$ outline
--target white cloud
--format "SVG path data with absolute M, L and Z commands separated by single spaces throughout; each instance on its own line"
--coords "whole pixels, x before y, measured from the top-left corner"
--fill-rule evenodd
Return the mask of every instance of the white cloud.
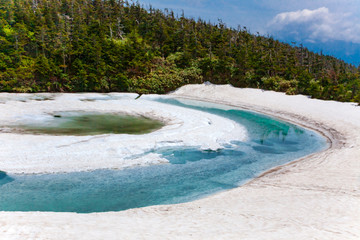
M 300 23 L 311 21 L 316 21 L 321 20 L 329 15 L 329 11 L 327 7 L 323 7 L 315 10 L 310 10 L 306 9 L 298 11 L 292 12 L 287 12 L 278 14 L 274 19 L 274 22 L 283 23 L 299 22 Z
M 334 13 L 325 7 L 321 7 L 314 10 L 305 9 L 297 11 L 285 12 L 276 15 L 270 23 L 269 26 L 276 35 L 288 38 L 288 37 L 292 37 L 297 40 L 314 42 L 315 41 L 320 41 L 325 42 L 329 40 L 337 40 L 356 43 L 360 43 L 360 22 L 358 17 L 348 13 Z

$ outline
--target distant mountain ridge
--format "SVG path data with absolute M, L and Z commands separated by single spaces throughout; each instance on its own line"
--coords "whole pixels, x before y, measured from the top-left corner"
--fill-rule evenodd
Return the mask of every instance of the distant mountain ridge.
M 305 94 L 316 98 L 360 102 L 360 68 L 330 56 L 314 53 L 301 46 L 292 46 L 269 37 L 251 34 L 245 27 L 236 29 L 230 28 L 220 21 L 214 25 L 205 21 L 176 16 L 171 10 L 145 9 L 140 4 L 117 0 L 0 0 L 0 91 L 17 92 L 38 92 L 45 91 L 88 92 L 130 91 L 141 93 L 165 93 L 185 84 L 208 81 L 218 84 L 231 84 L 237 87 L 253 87 L 285 92 L 289 94 Z

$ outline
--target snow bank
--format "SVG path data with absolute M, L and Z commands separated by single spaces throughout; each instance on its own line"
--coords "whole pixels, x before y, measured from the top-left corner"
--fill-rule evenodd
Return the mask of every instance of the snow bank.
M 126 167 L 141 166 L 166 163 L 167 160 L 152 152 L 162 147 L 177 146 L 194 146 L 204 149 L 216 150 L 233 140 L 243 141 L 246 137 L 246 130 L 238 124 L 230 120 L 212 114 L 153 101 L 157 96 L 142 97 L 136 100 L 137 94 L 92 94 L 41 94 L 37 95 L 25 94 L 0 94 L 0 98 L 3 102 L 0 106 L 1 117 L 0 138 L 0 170 L 10 173 L 46 173 L 79 171 L 109 168 L 114 169 L 121 169 Z M 109 134 L 90 136 L 59 136 L 22 134 L 11 132 L 10 126 L 31 121 L 40 122 L 52 117 L 52 114 L 60 111 L 81 111 L 124 114 L 145 116 L 163 121 L 166 125 L 161 129 L 148 134 L 140 135 L 118 134 Z

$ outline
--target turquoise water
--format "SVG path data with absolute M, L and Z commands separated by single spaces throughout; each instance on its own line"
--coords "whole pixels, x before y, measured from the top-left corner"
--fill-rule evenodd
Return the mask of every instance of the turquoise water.
M 316 133 L 260 114 L 234 109 L 227 110 L 218 105 L 209 104 L 198 106 L 197 102 L 189 101 L 185 104 L 171 99 L 158 99 L 157 101 L 200 110 L 220 115 L 238 122 L 247 128 L 249 136 L 248 142 L 233 142 L 233 146 L 227 146 L 223 149 L 218 151 L 202 151 L 195 147 L 191 148 L 165 148 L 153 150 L 169 160 L 170 164 L 157 165 L 127 169 L 119 171 L 113 170 L 102 170 L 61 174 L 25 175 L 9 175 L 0 171 L 0 210 L 11 211 L 46 211 L 87 213 L 94 212 L 115 211 L 160 204 L 171 204 L 191 201 L 224 190 L 234 188 L 257 176 L 268 169 L 326 148 L 327 144 L 325 139 Z

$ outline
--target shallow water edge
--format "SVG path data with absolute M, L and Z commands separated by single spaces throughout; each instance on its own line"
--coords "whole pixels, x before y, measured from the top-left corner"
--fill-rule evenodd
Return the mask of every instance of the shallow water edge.
M 4 193 L 0 199 L 9 198 L 4 202 L 10 202 L 12 206 L 7 208 L 22 211 L 65 211 L 86 212 L 115 211 L 144 206 L 163 204 L 171 204 L 190 201 L 221 191 L 237 187 L 262 173 L 273 166 L 277 166 L 304 155 L 295 152 L 309 148 L 304 142 L 317 139 L 313 133 L 308 133 L 295 126 L 279 122 L 267 117 L 261 120 L 258 115 L 233 109 L 223 110 L 212 107 L 208 108 L 201 106 L 191 106 L 194 108 L 206 110 L 214 114 L 226 115 L 239 121 L 249 127 L 253 127 L 250 140 L 244 143 L 236 142 L 232 146 L 228 146 L 222 151 L 212 151 L 208 152 L 195 149 L 159 149 L 159 154 L 168 159 L 171 164 L 141 168 L 130 169 L 118 172 L 105 170 L 100 171 L 52 175 L 30 176 L 18 177 L 17 182 L 22 186 L 32 182 L 26 189 L 20 188 L 15 198 L 14 189 L 8 194 L 2 189 Z M 8 182 L 2 186 L 11 186 L 10 178 L 2 180 Z M 274 155 L 277 160 L 269 165 L 269 159 L 273 159 Z M 268 124 L 269 128 L 264 128 L 264 124 Z M 48 183 L 44 189 L 44 182 Z M 52 199 L 48 196 L 57 196 Z M 172 104 L 184 104 L 176 102 Z M 32 201 L 28 201 L 30 195 Z M 26 210 L 30 204 L 31 208 Z M 309 153 L 316 150 L 312 149 Z M 76 199 L 75 203 L 72 199 Z

